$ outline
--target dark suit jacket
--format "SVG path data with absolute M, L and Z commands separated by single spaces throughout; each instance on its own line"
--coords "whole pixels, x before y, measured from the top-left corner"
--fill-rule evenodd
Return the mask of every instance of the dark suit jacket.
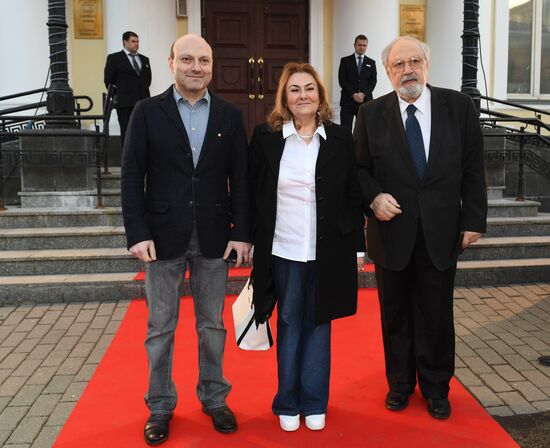
M 437 269 L 444 270 L 456 263 L 461 241 L 460 231 L 484 232 L 486 228 L 487 204 L 482 133 L 474 105 L 469 97 L 458 92 L 429 86 L 431 90 L 431 135 L 428 165 L 424 179 L 420 181 L 416 173 L 399 109 L 397 93 L 393 92 L 360 107 L 354 136 L 360 181 L 365 209 L 372 215 L 369 205 L 378 193 L 383 192 L 391 194 L 401 206 L 402 213 L 387 222 L 378 221 L 374 216 L 368 217 L 367 232 L 368 255 L 378 264 L 390 270 L 403 270 L 409 261 L 414 247 L 418 226 L 421 221 L 427 248 L 433 263 Z
M 317 279 L 315 316 L 317 324 L 356 313 L 357 300 L 357 252 L 365 249 L 363 216 L 351 135 L 348 129 L 335 124 L 325 126 L 327 140 L 321 140 L 316 167 L 316 208 L 317 216 L 316 273 Z M 254 300 L 257 319 L 261 320 L 267 286 L 271 277 L 271 254 L 276 221 L 277 191 L 279 167 L 285 144 L 281 131 L 272 132 L 265 123 L 256 127 L 250 144 L 249 158 L 253 219 L 254 269 Z
M 128 247 L 145 240 L 154 240 L 158 259 L 172 259 L 183 255 L 188 246 L 195 221 L 201 250 L 204 256 L 211 258 L 221 257 L 229 240 L 250 241 L 249 221 L 250 217 L 247 175 L 247 138 L 241 111 L 235 106 L 211 94 L 210 114 L 204 142 L 198 163 L 194 168 L 188 136 L 182 122 L 170 87 L 160 95 L 138 102 L 131 117 L 123 150 L 122 177 L 122 207 Z
M 361 92 L 365 94 L 365 102 L 374 99 L 372 94 L 377 82 L 377 74 L 375 62 L 373 59 L 364 56 L 360 75 L 358 74 L 357 61 L 354 54 L 341 58 L 338 74 L 338 78 L 341 89 L 341 93 L 340 106 L 360 106 L 354 101 L 352 97 L 354 93 Z
M 110 84 L 116 85 L 116 108 L 133 107 L 139 100 L 150 97 L 149 88 L 152 79 L 152 75 L 149 60 L 146 56 L 139 54 L 142 65 L 139 77 L 138 76 L 123 49 L 119 52 L 113 53 L 108 55 L 104 71 L 104 81 L 106 88 Z

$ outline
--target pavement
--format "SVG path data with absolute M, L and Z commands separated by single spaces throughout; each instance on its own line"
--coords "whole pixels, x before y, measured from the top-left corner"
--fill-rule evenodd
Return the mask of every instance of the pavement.
M 85 388 L 117 330 L 128 306 L 129 301 L 114 301 L 61 304 L 28 304 L 0 307 L 0 446 L 8 448 L 52 448 L 56 438 Z M 550 284 L 523 284 L 497 287 L 457 288 L 455 292 L 456 356 L 456 376 L 484 407 L 518 442 L 522 448 L 541 448 L 550 446 L 550 368 L 537 363 L 538 356 L 550 354 Z

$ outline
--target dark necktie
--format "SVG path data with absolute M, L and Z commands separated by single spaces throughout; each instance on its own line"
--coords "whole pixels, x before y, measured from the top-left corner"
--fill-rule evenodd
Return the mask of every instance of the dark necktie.
M 139 76 L 140 72 L 140 69 L 138 64 L 136 60 L 136 55 L 134 54 L 129 53 L 130 58 L 131 56 L 132 61 L 132 65 L 138 76 Z
M 357 67 L 358 71 L 358 75 L 359 74 L 361 73 L 362 63 L 362 56 L 359 56 L 358 59 Z
M 406 132 L 409 145 L 414 164 L 419 177 L 421 179 L 423 178 L 427 167 L 426 157 L 423 140 L 421 129 L 418 121 L 415 116 L 416 106 L 410 104 L 406 110 L 408 116 L 405 123 Z

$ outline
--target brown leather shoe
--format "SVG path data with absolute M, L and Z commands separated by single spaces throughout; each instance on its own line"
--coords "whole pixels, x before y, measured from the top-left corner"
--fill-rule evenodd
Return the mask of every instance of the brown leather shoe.
M 401 410 L 405 409 L 408 405 L 409 401 L 408 402 L 409 394 L 395 391 L 389 391 L 386 397 L 385 402 L 385 407 L 390 410 L 395 411 Z
M 219 432 L 224 433 L 234 433 L 237 429 L 237 424 L 236 417 L 226 404 L 224 406 L 215 408 L 210 410 L 203 409 L 203 412 L 208 415 L 212 418 L 214 428 Z
M 144 438 L 147 444 L 152 445 L 159 445 L 163 443 L 168 439 L 169 433 L 169 422 L 172 417 L 172 414 L 150 414 L 148 421 L 146 423 L 144 430 Z
M 451 411 L 450 403 L 447 398 L 439 399 L 431 398 L 427 398 L 427 408 L 429 413 L 433 418 L 442 420 L 450 417 Z

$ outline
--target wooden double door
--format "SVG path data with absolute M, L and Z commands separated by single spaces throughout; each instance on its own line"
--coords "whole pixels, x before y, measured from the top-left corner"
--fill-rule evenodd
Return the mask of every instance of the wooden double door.
M 211 87 L 214 92 L 223 98 L 239 106 L 243 111 L 249 135 L 256 124 L 263 122 L 273 106 L 279 77 L 283 67 L 289 61 L 307 62 L 309 58 L 308 47 L 309 26 L 308 13 L 308 0 L 278 0 L 274 1 L 250 0 L 204 0 L 203 8 L 202 34 L 212 47 L 214 61 Z

